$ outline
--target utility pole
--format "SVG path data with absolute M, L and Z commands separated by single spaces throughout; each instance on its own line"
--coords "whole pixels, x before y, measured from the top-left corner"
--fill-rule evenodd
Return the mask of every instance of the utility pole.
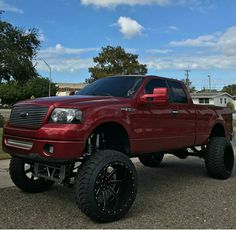
M 189 73 L 192 72 L 188 69 L 185 70 L 186 80 L 186 84 L 188 89 L 189 89 L 190 83 L 189 77 Z
M 49 98 L 51 95 L 51 66 L 42 58 L 39 59 L 41 60 L 46 64 L 49 69 L 49 86 L 48 90 L 49 94 Z
M 209 81 L 209 91 L 211 91 L 211 77 L 212 76 L 208 75 Z

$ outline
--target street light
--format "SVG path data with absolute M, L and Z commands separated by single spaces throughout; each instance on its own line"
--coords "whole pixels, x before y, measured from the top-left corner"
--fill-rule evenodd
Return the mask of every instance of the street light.
M 208 75 L 209 81 L 209 91 L 211 91 L 211 77 L 212 76 Z
M 51 66 L 42 58 L 39 59 L 41 60 L 46 64 L 49 69 L 49 74 L 50 72 L 49 79 L 49 90 L 48 88 L 49 94 L 49 98 L 51 95 Z

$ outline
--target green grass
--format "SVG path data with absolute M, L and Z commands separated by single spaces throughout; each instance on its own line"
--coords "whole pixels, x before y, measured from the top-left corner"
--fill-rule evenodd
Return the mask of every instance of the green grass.
M 9 159 L 10 157 L 10 155 L 6 153 L 2 150 L 2 134 L 3 130 L 4 129 L 0 128 L 0 160 L 5 159 Z

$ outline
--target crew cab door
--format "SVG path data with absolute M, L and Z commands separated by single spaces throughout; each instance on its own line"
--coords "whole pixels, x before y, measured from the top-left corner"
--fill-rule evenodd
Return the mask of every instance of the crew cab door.
M 196 114 L 195 107 L 192 102 L 192 100 L 186 95 L 188 95 L 183 84 L 178 81 L 170 80 L 167 81 L 169 89 L 170 106 L 172 109 L 172 114 L 175 120 L 173 134 L 175 136 L 173 146 L 183 148 L 191 146 L 193 146 L 195 141 L 195 134 L 196 118 Z
M 166 151 L 174 149 L 179 149 L 184 147 L 193 145 L 195 136 L 195 114 L 194 107 L 189 104 L 187 96 L 180 82 L 180 85 L 169 82 L 165 79 L 150 79 L 145 86 L 143 94 L 152 94 L 155 88 L 168 88 L 169 100 L 166 104 L 161 105 L 153 103 L 152 102 L 138 105 L 135 115 L 132 116 L 133 129 L 136 137 L 134 149 L 137 149 L 138 152 L 153 152 Z M 183 96 L 185 96 L 187 100 L 184 100 Z

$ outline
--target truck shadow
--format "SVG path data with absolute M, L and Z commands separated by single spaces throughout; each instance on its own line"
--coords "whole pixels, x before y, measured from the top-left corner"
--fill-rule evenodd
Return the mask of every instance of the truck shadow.
M 172 187 L 176 186 L 180 188 L 187 185 L 191 185 L 193 182 L 196 183 L 196 181 L 208 178 L 206 168 L 205 170 L 205 165 L 203 160 L 195 158 L 183 160 L 172 157 L 168 159 L 164 159 L 161 165 L 157 168 L 151 168 L 143 166 L 142 164 L 138 162 L 135 164 L 137 169 L 139 180 L 139 188 L 145 192 L 145 190 L 154 190 L 156 187 L 159 190 L 164 190 L 167 185 L 171 185 Z
M 204 160 L 193 157 L 185 160 L 178 159 L 173 157 L 169 159 L 164 159 L 160 166 L 157 168 L 152 168 L 143 166 L 140 162 L 134 162 L 137 171 L 138 177 L 138 194 L 141 194 L 141 196 L 148 196 L 152 193 L 164 193 L 166 196 L 169 192 L 173 194 L 177 192 L 176 196 L 183 190 L 185 190 L 191 186 L 202 185 L 206 183 L 212 183 L 223 182 L 223 181 L 211 178 L 207 174 L 206 168 L 205 167 Z M 55 192 L 57 192 L 57 198 L 62 200 L 66 200 L 69 202 L 75 203 L 73 195 L 73 189 L 68 188 L 61 186 L 55 186 L 51 189 L 52 195 L 50 191 L 48 193 L 49 197 L 51 195 L 55 196 Z M 234 176 L 234 172 L 232 176 Z
M 191 186 L 192 183 L 196 184 L 196 181 L 200 181 L 204 180 L 209 179 L 205 168 L 204 161 L 196 158 L 184 160 L 176 159 L 178 158 L 171 157 L 171 159 L 164 159 L 160 166 L 157 168 L 152 168 L 143 166 L 140 162 L 136 161 L 134 163 L 137 171 L 138 177 L 138 193 L 142 193 L 142 196 L 149 196 L 150 192 L 162 192 L 167 193 L 166 189 L 171 185 L 172 191 L 170 192 L 174 192 L 173 188 L 178 188 L 178 190 L 187 186 Z M 73 193 L 73 189 L 60 186 L 54 186 L 47 192 L 46 192 L 48 196 L 55 196 L 55 192 L 58 199 L 69 202 L 75 203 Z
M 190 186 L 197 183 L 202 181 L 211 180 L 208 176 L 205 167 L 204 161 L 200 159 L 194 158 L 192 159 L 182 160 L 175 158 L 165 159 L 158 168 L 154 168 L 146 167 L 137 161 L 134 163 L 137 171 L 138 177 L 138 193 L 142 193 L 142 196 L 148 196 L 150 193 L 150 191 L 159 193 L 160 192 L 168 193 L 168 187 L 171 187 L 172 189 L 171 193 L 174 193 L 173 187 L 179 191 L 187 186 Z M 73 189 L 62 187 L 64 186 L 55 186 L 51 189 L 58 192 L 57 196 L 59 200 L 60 199 L 64 200 L 66 195 L 67 201 L 75 203 L 73 195 Z M 59 190 L 63 190 L 62 194 Z M 56 194 L 53 192 L 53 197 Z M 48 194 L 50 197 L 50 192 Z

